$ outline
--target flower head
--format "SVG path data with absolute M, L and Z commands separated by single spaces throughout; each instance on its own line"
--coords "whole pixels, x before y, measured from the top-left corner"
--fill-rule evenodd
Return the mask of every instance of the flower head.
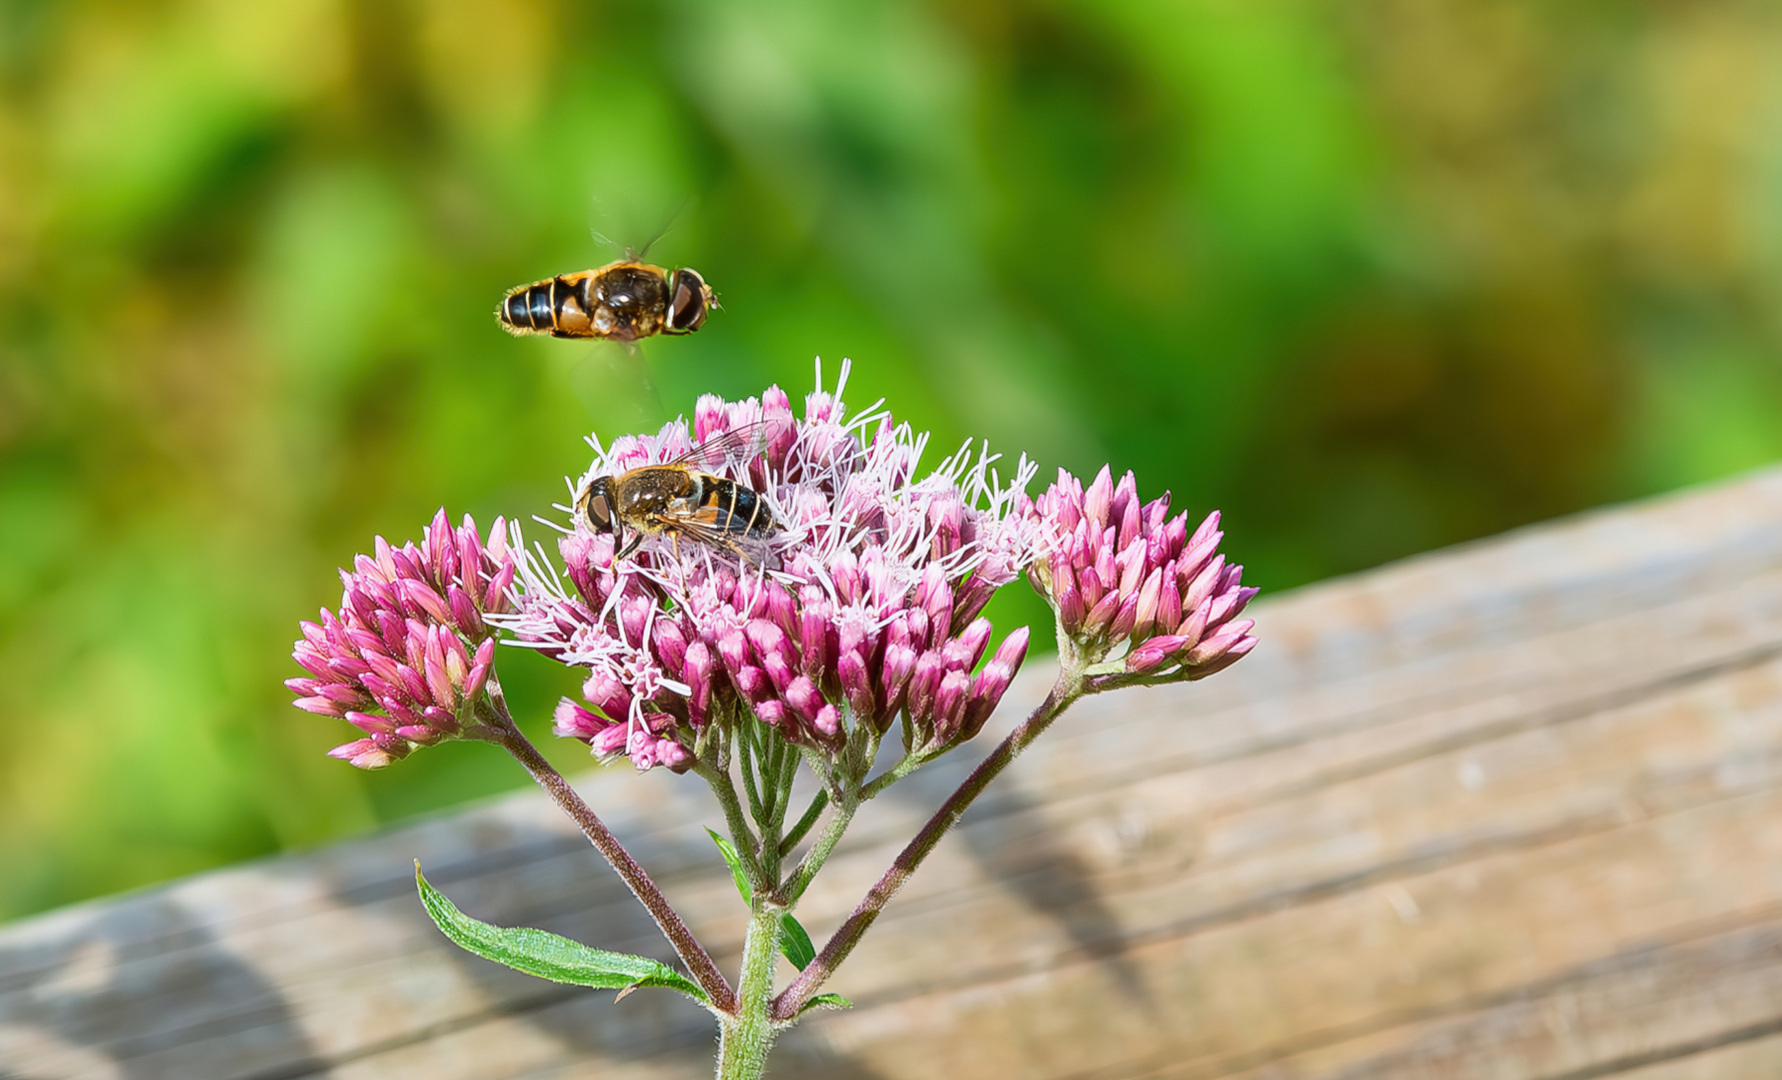
M 557 712 L 557 733 L 585 740 L 603 759 L 625 754 L 639 767 L 691 768 L 704 729 L 751 714 L 794 743 L 834 754 L 862 724 L 881 735 L 903 717 L 917 753 L 935 754 L 977 733 L 1026 655 L 1026 630 L 1007 637 L 980 671 L 993 631 L 981 612 L 995 590 L 1017 578 L 1037 550 L 1038 526 L 1016 503 L 1034 469 L 1023 459 L 1006 485 L 995 470 L 996 457 L 967 445 L 924 475 L 917 471 L 928 438 L 872 409 L 850 419 L 841 395 L 818 388 L 796 420 L 788 396 L 776 387 L 743 402 L 701 397 L 691 427 L 677 420 L 653 436 L 623 437 L 601 450 L 582 482 L 670 460 L 731 430 L 759 432 L 759 444 L 740 459 L 703 466 L 761 494 L 778 525 L 759 564 L 698 543 L 655 537 L 630 558 L 615 561 L 611 536 L 576 528 L 558 542 L 567 586 L 540 549 L 522 556 L 518 612 L 501 620 L 517 641 L 587 671 L 580 703 L 564 700 Z
M 460 733 L 485 689 L 493 658 L 496 629 L 484 617 L 508 612 L 516 562 L 506 547 L 507 529 L 497 518 L 485 548 L 470 517 L 455 531 L 441 509 L 425 532 L 423 542 L 396 549 L 377 537 L 374 556 L 358 555 L 353 572 L 341 571 L 344 590 L 338 615 L 323 608 L 319 623 L 304 622 L 292 656 L 310 675 L 286 680 L 300 709 L 345 719 L 366 735 L 329 752 L 362 768 L 378 768 L 407 755 L 415 746 L 432 744 Z
M 1185 513 L 1170 517 L 1168 494 L 1148 504 L 1141 503 L 1130 471 L 1116 484 L 1105 466 L 1086 490 L 1081 481 L 1063 470 L 1030 510 L 1047 538 L 1048 554 L 1029 568 L 1030 580 L 1055 608 L 1061 632 L 1097 662 L 1124 646 L 1124 671 L 1134 675 L 1199 679 L 1230 665 L 1254 648 L 1253 620 L 1237 618 L 1257 589 L 1241 586 L 1242 566 L 1228 565 L 1217 550 L 1223 535 L 1218 529 L 1219 513 L 1211 513 L 1190 535 Z

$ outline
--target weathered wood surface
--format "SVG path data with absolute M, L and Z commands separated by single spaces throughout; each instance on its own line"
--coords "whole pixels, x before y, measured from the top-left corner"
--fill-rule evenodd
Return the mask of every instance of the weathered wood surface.
M 1261 648 L 1208 684 L 1087 701 L 1004 776 L 890 908 L 833 984 L 859 1007 L 816 1017 L 781 1043 L 776 1077 L 1589 1078 L 1668 1080 L 1782 1076 L 1782 469 L 1721 486 L 1551 524 L 1257 603 Z M 412 892 L 411 859 L 473 915 L 505 923 L 540 925 L 609 947 L 667 956 L 652 927 L 604 865 L 539 796 L 529 793 L 305 856 L 275 859 L 0 927 L 0 1076 L 19 1078 L 695 1077 L 709 1074 L 713 1034 L 703 1013 L 666 992 L 639 992 L 623 1002 L 513 974 L 450 948 L 426 920 Z M 590 797 L 733 970 L 742 922 L 732 887 L 699 824 L 713 814 L 695 781 L 615 772 L 588 779 Z M 870 807 L 800 912 L 820 941 L 969 762 L 921 773 Z M 1011 691 L 1001 725 L 1044 692 L 1043 662 Z

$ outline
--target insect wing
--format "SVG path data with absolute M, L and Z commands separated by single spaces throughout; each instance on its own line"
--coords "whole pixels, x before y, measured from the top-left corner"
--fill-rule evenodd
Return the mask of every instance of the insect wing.
M 672 527 L 687 538 L 724 550 L 730 551 L 758 565 L 766 564 L 771 548 L 767 538 L 747 533 L 748 520 L 720 506 L 703 506 L 690 513 L 676 514 L 673 519 Z
M 710 437 L 703 442 L 664 464 L 669 465 L 696 464 L 706 468 L 717 469 L 735 463 L 747 462 L 765 451 L 774 421 L 760 420 L 730 431 Z

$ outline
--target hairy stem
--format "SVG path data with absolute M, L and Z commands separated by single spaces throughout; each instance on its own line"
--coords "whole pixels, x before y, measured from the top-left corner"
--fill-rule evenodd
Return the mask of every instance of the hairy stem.
M 782 886 L 776 897 L 789 908 L 795 906 L 810 883 L 832 852 L 851 822 L 860 802 L 856 796 L 846 793 L 837 804 L 836 812 L 817 840 Z M 821 810 L 820 804 L 814 801 L 813 810 Z
M 771 817 L 776 834 L 782 829 L 791 800 L 792 786 L 796 777 L 800 756 L 796 750 L 788 745 L 783 748 L 780 759 L 780 770 L 776 783 L 776 801 Z
M 738 754 L 744 789 L 751 816 L 758 822 L 763 818 L 763 804 L 754 769 L 754 754 L 752 724 L 745 718 L 738 726 L 735 737 L 738 747 Z
M 762 795 L 762 811 L 758 821 L 765 833 L 771 829 L 779 804 L 779 790 L 781 767 L 784 756 L 785 741 L 772 731 L 759 731 L 759 779 Z
M 1067 664 L 1045 700 L 988 756 L 948 798 L 898 856 L 882 877 L 872 886 L 851 915 L 825 944 L 819 954 L 773 1003 L 773 1018 L 782 1022 L 792 1019 L 854 948 L 887 903 L 982 791 L 1085 690 L 1079 669 Z
M 914 753 L 906 753 L 896 765 L 869 781 L 861 790 L 861 800 L 869 800 L 888 787 L 912 773 L 924 763 L 924 759 Z
M 720 1021 L 720 1045 L 716 1074 L 717 1080 L 758 1080 L 764 1073 L 767 1056 L 777 1031 L 772 1017 L 772 985 L 779 940 L 781 908 L 758 897 L 754 903 L 745 941 L 737 1009 Z
M 717 753 L 713 752 L 698 760 L 696 771 L 711 787 L 722 808 L 733 843 L 749 877 L 752 892 L 758 894 L 769 886 L 759 856 L 760 844 L 747 822 L 728 770 L 720 767 Z
M 789 853 L 804 837 L 817 822 L 829 801 L 828 791 L 819 789 L 806 811 L 781 841 L 780 852 L 782 857 Z
M 522 734 L 509 713 L 498 687 L 493 687 L 488 700 L 493 703 L 492 715 L 485 718 L 487 736 L 514 756 L 602 854 L 656 922 L 690 972 L 716 1008 L 727 1014 L 736 1011 L 735 994 L 715 963 L 662 892 L 598 816 Z

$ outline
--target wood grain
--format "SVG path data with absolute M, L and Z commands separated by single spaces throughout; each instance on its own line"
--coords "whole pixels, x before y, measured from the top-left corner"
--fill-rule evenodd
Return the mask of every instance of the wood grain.
M 998 782 L 892 905 L 834 983 L 858 1008 L 813 1019 L 783 1041 L 775 1077 L 1529 1078 L 1667 1080 L 1782 1075 L 1782 469 L 1710 488 L 1566 520 L 1257 602 L 1262 649 L 1215 681 L 1084 702 Z M 709 1075 L 713 1036 L 705 1014 L 666 992 L 626 998 L 544 984 L 457 952 L 427 922 L 412 893 L 412 860 L 473 916 L 541 926 L 607 947 L 669 957 L 644 912 L 543 797 L 529 792 L 302 856 L 273 859 L 0 927 L 0 1076 L 11 1078 L 679 1077 Z M 714 815 L 700 784 L 666 775 L 607 771 L 580 785 L 729 969 L 744 926 L 732 886 L 701 828 Z M 971 762 L 936 765 L 870 805 L 800 912 L 820 940 Z M 1050 672 L 1037 660 L 1014 687 L 993 730 L 1042 696 Z

